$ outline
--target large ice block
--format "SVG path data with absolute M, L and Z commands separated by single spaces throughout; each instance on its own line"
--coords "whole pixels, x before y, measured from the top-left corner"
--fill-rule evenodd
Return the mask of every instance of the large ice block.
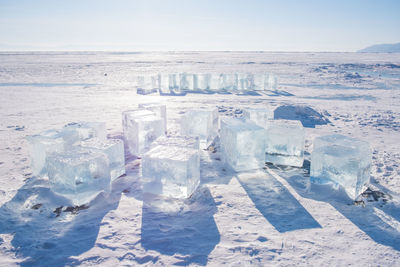
M 190 148 L 199 150 L 199 138 L 197 137 L 183 136 L 162 136 L 158 138 L 152 143 L 152 147 L 159 146 L 157 145 L 170 146 L 174 146 Z
M 176 198 L 186 198 L 191 196 L 198 186 L 200 182 L 200 163 L 199 150 L 187 147 L 177 146 L 170 146 L 160 145 L 153 148 L 144 155 L 142 161 L 143 191 L 164 196 Z
M 277 88 L 277 78 L 274 74 L 270 73 L 266 73 L 265 76 L 264 86 L 264 90 L 276 90 Z
M 197 90 L 207 90 L 209 89 L 210 75 L 211 74 L 204 73 L 194 74 L 194 89 Z
M 110 174 L 109 163 L 107 157 L 104 153 L 93 151 L 95 150 L 82 149 L 77 147 L 75 150 L 71 150 L 60 153 L 53 153 L 48 155 L 47 160 L 47 165 L 50 187 L 52 191 L 65 197 L 71 200 L 74 205 L 81 205 L 87 203 L 95 197 L 101 192 L 110 192 L 111 185 L 110 180 Z
M 214 108 L 215 109 L 203 110 L 189 110 L 182 116 L 181 121 L 181 134 L 189 136 L 198 136 L 201 142 L 208 146 L 213 140 L 216 137 L 218 129 L 218 109 Z
M 36 176 L 46 175 L 47 171 L 46 166 L 46 156 L 50 153 L 56 152 L 60 152 L 64 151 L 65 145 L 64 135 L 56 130 L 48 130 L 36 135 L 28 136 L 27 139 L 30 149 L 31 166 L 33 175 Z
M 86 140 L 92 138 L 96 138 L 102 140 L 107 140 L 106 123 L 104 122 L 74 122 L 68 124 L 63 127 L 62 132 L 66 139 L 71 139 L 67 142 L 71 142 L 71 140 Z
M 114 139 L 109 139 L 105 141 L 101 141 L 97 139 L 93 138 L 93 139 L 86 140 L 81 142 L 80 145 L 82 147 L 95 150 L 106 154 L 109 162 L 110 172 L 112 182 L 117 178 L 124 174 L 125 174 L 125 162 L 124 145 L 122 140 Z
M 251 90 L 257 91 L 261 91 L 264 90 L 265 82 L 265 76 L 266 76 L 263 72 L 262 74 L 258 73 L 253 75 L 251 80 L 250 85 Z
M 274 119 L 274 112 L 272 109 L 264 108 L 247 108 L 243 110 L 243 114 L 245 119 L 252 121 L 258 125 L 265 128 L 267 127 L 270 121 Z
M 311 162 L 310 179 L 312 183 L 321 184 L 333 184 L 342 186 L 345 190 L 350 198 L 355 199 L 367 189 L 370 179 L 370 174 L 372 154 L 369 144 L 358 139 L 336 134 L 315 138 L 313 151 L 311 155 Z
M 289 166 L 302 167 L 304 158 L 304 149 L 305 131 L 300 121 L 290 120 L 271 120 L 266 128 L 267 132 L 266 137 L 266 161 L 278 165 L 285 165 Z
M 223 89 L 229 91 L 234 91 L 238 89 L 238 75 L 235 73 L 230 73 L 228 74 L 222 74 L 221 89 Z
M 229 165 L 234 171 L 243 171 L 262 168 L 265 164 L 265 129 L 250 121 L 245 121 L 235 118 L 225 117 L 221 119 L 221 126 L 220 137 L 222 157 L 224 163 Z
M 222 89 L 223 89 L 222 80 L 222 74 L 212 73 L 209 77 L 209 88 L 210 90 L 219 91 Z
M 181 73 L 180 76 L 180 89 L 183 90 L 189 90 L 189 91 L 194 89 L 194 75 L 192 74 L 185 73 Z
M 165 131 L 164 126 L 164 120 L 160 117 L 156 116 L 155 113 L 148 110 L 131 110 L 123 112 L 123 123 L 124 139 L 126 143 L 128 148 L 128 152 L 132 155 L 139 156 L 150 148 L 151 143 L 160 136 L 164 135 Z
M 139 104 L 139 108 L 141 108 L 152 111 L 156 116 L 161 117 L 164 121 L 164 125 L 165 133 L 167 130 L 167 117 L 166 106 L 165 104 L 157 103 L 142 103 L 144 104 Z
M 247 73 L 238 73 L 238 90 L 241 91 L 246 91 L 251 90 L 251 85 L 252 75 Z

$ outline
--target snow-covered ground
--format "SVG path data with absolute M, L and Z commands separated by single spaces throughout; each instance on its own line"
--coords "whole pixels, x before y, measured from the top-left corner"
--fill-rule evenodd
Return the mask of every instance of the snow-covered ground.
M 344 265 L 367 266 L 399 266 L 400 260 L 400 54 L 337 53 L 189 52 L 147 53 L 55 53 L 0 53 L 0 266 L 20 265 L 24 266 L 93 265 L 110 266 L 133 265 L 198 265 L 221 266 L 309 265 L 320 266 Z M 106 121 L 109 138 L 121 138 L 121 112 L 138 104 L 157 100 L 167 104 L 169 134 L 179 132 L 177 121 L 180 115 L 190 108 L 218 107 L 221 115 L 240 116 L 243 107 L 277 107 L 276 116 L 300 118 L 306 126 L 306 160 L 312 151 L 312 140 L 316 136 L 334 132 L 354 136 L 370 142 L 373 152 L 372 182 L 366 203 L 353 203 L 337 192 L 310 186 L 308 182 L 309 161 L 305 161 L 304 168 L 278 168 L 270 165 L 256 172 L 233 173 L 225 170 L 221 163 L 219 151 L 202 151 L 201 172 L 201 186 L 191 198 L 183 201 L 142 196 L 140 178 L 140 161 L 127 158 L 126 169 L 128 174 L 114 181 L 112 194 L 107 198 L 101 195 L 90 203 L 88 209 L 68 209 L 62 199 L 52 194 L 46 180 L 32 177 L 29 163 L 26 136 L 75 121 Z M 182 96 L 137 95 L 133 87 L 137 75 L 143 74 L 183 72 L 219 72 L 275 72 L 279 78 L 278 90 L 246 95 L 206 94 L 189 94 Z

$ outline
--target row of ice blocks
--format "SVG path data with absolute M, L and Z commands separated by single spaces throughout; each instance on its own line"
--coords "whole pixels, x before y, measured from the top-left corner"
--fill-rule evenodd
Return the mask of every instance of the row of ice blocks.
M 139 105 L 139 109 L 124 111 L 122 115 L 123 119 L 123 125 L 124 139 L 127 145 L 129 154 L 137 156 L 140 156 L 150 148 L 151 143 L 155 141 L 159 137 L 165 135 L 166 131 L 167 122 L 166 113 L 166 106 L 161 104 L 157 104 L 143 104 Z
M 180 136 L 168 137 L 163 136 L 159 138 L 152 144 L 152 148 L 143 156 L 142 163 L 143 191 L 149 193 L 161 195 L 168 197 L 181 198 L 188 198 L 196 189 L 200 182 L 200 166 L 199 143 L 199 139 L 195 137 Z
M 369 184 L 372 154 L 369 144 L 358 139 L 336 134 L 315 138 L 313 146 L 314 148 L 311 157 L 310 179 L 312 183 L 319 184 L 332 184 L 343 187 L 350 198 L 355 199 L 362 193 L 363 193 Z
M 255 74 L 247 73 L 209 74 L 211 73 L 192 74 L 186 73 L 163 74 L 143 76 L 139 76 L 137 83 L 138 90 L 151 91 L 155 89 L 184 90 L 223 90 L 234 91 L 238 90 L 242 91 L 249 90 L 276 90 L 277 84 L 277 80 L 276 76 L 270 73 Z
M 213 108 L 215 109 L 191 110 L 187 111 L 181 118 L 181 124 L 180 122 L 181 130 L 181 135 L 186 136 L 199 137 L 201 145 L 200 144 L 201 148 L 207 148 L 218 134 L 219 123 L 218 108 Z
M 125 173 L 124 146 L 122 140 L 112 140 L 106 138 L 106 132 L 105 123 L 89 122 L 76 123 L 69 124 L 59 131 L 57 130 L 49 130 L 37 135 L 27 137 L 30 146 L 33 175 L 38 176 L 48 175 L 49 180 L 52 191 L 71 199 L 76 206 L 87 202 L 100 192 L 109 192 L 113 180 Z

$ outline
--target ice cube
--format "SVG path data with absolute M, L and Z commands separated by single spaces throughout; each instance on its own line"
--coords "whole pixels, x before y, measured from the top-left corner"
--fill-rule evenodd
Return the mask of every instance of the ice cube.
M 277 78 L 274 74 L 270 73 L 266 73 L 265 75 L 264 90 L 276 90 L 277 88 Z
M 159 146 L 157 145 L 172 146 L 185 147 L 195 149 L 199 149 L 199 138 L 197 137 L 183 136 L 162 136 L 158 138 L 152 143 L 152 147 Z
M 157 79 L 158 84 L 158 88 L 159 88 L 161 94 L 168 94 L 170 93 L 169 84 L 169 75 L 163 73 L 158 75 L 158 81 Z
M 214 74 L 210 74 L 209 79 L 209 89 L 211 90 L 218 91 L 222 89 L 223 89 L 222 82 L 222 74 L 218 74 L 212 73 Z
M 167 130 L 167 119 L 166 106 L 165 104 L 157 103 L 142 103 L 144 104 L 139 104 L 139 108 L 142 108 L 154 112 L 156 116 L 161 117 L 164 121 L 164 125 L 165 133 Z
M 109 193 L 111 188 L 109 163 L 106 154 L 92 150 L 76 148 L 75 150 L 71 150 L 60 153 L 53 153 L 48 155 L 47 160 L 47 165 L 50 187 L 52 191 L 65 197 L 71 200 L 74 205 L 81 205 L 87 203 L 95 197 L 101 192 Z
M 218 128 L 218 109 L 214 108 L 209 110 L 189 110 L 182 116 L 181 121 L 181 134 L 189 136 L 198 136 L 202 144 L 201 147 L 204 148 L 208 146 L 213 141 L 217 134 Z
M 229 91 L 234 91 L 238 89 L 238 77 L 236 73 L 231 73 L 229 74 L 223 74 L 222 77 L 222 84 L 221 89 L 223 89 Z
M 251 81 L 252 77 L 251 74 L 243 73 L 238 73 L 238 90 L 243 91 L 247 91 L 251 89 Z
M 46 163 L 46 156 L 50 153 L 56 152 L 60 152 L 64 151 L 65 146 L 65 142 L 63 134 L 56 130 L 48 130 L 36 135 L 27 136 L 27 140 L 29 144 L 30 149 L 30 153 L 32 173 L 35 176 L 41 176 L 47 174 Z
M 207 90 L 209 89 L 209 85 L 210 75 L 208 74 L 203 73 L 199 74 L 195 74 L 194 77 L 194 89 L 197 90 Z
M 243 110 L 244 119 L 245 117 L 247 121 L 248 120 L 253 121 L 253 122 L 262 127 L 267 127 L 270 121 L 274 119 L 274 112 L 272 109 L 262 108 L 247 108 Z
M 224 163 L 229 165 L 234 171 L 243 171 L 262 168 L 265 164 L 265 129 L 250 121 L 245 121 L 235 118 L 225 117 L 221 119 L 221 128 L 220 137 L 222 157 Z
M 194 75 L 192 74 L 185 73 L 181 73 L 180 76 L 180 86 L 181 90 L 193 90 L 194 86 Z
M 125 174 L 125 162 L 124 145 L 122 140 L 114 139 L 109 139 L 105 141 L 101 141 L 95 138 L 87 140 L 81 142 L 80 145 L 82 147 L 95 150 L 106 154 L 109 162 L 111 181 L 113 181 L 117 178 L 124 174 Z
M 172 73 L 168 75 L 169 85 L 169 90 L 173 93 L 181 93 L 180 86 L 179 74 L 175 73 Z
M 151 144 L 154 140 L 160 136 L 164 135 L 165 131 L 164 126 L 164 120 L 160 117 L 156 116 L 155 113 L 148 110 L 131 110 L 123 112 L 123 123 L 124 139 L 126 143 L 128 148 L 128 152 L 132 155 L 139 156 L 143 153 L 148 150 Z
M 200 163 L 199 150 L 187 147 L 177 146 L 170 146 L 160 145 L 153 148 L 144 155 L 142 161 L 143 191 L 168 197 L 179 198 L 188 198 L 196 189 L 200 182 Z
M 312 183 L 319 184 L 333 184 L 337 186 L 342 186 L 345 190 L 350 198 L 355 199 L 368 187 L 370 179 L 370 173 L 372 157 L 372 153 L 368 143 L 358 139 L 336 134 L 315 138 L 313 151 L 311 155 L 311 160 L 310 179 Z
M 106 140 L 107 138 L 106 126 L 105 122 L 74 122 L 68 124 L 63 127 L 62 132 L 66 139 L 76 140 L 76 136 L 80 140 L 86 140 L 92 138 L 96 138 L 102 140 Z M 71 142 L 73 141 L 68 141 Z
M 252 76 L 251 85 L 250 83 L 251 90 L 260 91 L 264 90 L 265 80 L 265 75 L 264 73 L 262 74 L 255 74 Z
M 302 167 L 304 158 L 304 149 L 305 131 L 300 121 L 292 120 L 270 120 L 266 128 L 267 132 L 266 137 L 266 161 L 278 165 L 285 165 L 289 166 Z

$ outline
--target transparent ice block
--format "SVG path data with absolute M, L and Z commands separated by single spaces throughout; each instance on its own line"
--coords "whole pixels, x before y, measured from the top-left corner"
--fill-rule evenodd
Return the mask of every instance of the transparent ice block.
M 266 128 L 267 132 L 266 137 L 266 161 L 278 165 L 285 165 L 289 166 L 302 167 L 304 158 L 304 149 L 305 131 L 300 121 L 292 120 L 271 120 Z
M 208 90 L 209 88 L 210 74 L 205 73 L 201 73 L 199 74 L 195 74 L 194 77 L 194 89 L 197 90 Z
M 198 186 L 200 182 L 200 161 L 199 150 L 191 148 L 179 146 L 170 146 L 160 145 L 151 149 L 143 156 L 142 163 L 143 191 L 168 197 L 179 198 L 186 198 L 191 196 Z
M 314 138 L 314 148 L 311 157 L 310 179 L 312 183 L 319 184 L 333 184 L 337 186 L 342 186 L 345 190 L 350 198 L 355 199 L 368 187 L 370 179 L 370 174 L 372 154 L 369 144 L 358 139 L 336 134 Z
M 107 140 L 106 123 L 104 122 L 75 122 L 67 124 L 63 127 L 62 131 L 63 135 L 67 138 L 71 138 L 76 139 L 77 135 L 79 140 L 86 140 L 92 138 L 96 138 L 102 140 Z
M 265 129 L 250 121 L 245 121 L 235 118 L 225 117 L 221 119 L 221 126 L 220 137 L 222 157 L 223 161 L 236 171 L 243 171 L 262 168 L 265 164 Z
M 270 121 L 274 119 L 274 112 L 272 109 L 262 108 L 247 108 L 243 110 L 243 112 L 244 118 L 253 122 L 262 127 L 266 128 L 268 125 Z
M 97 139 L 91 139 L 80 142 L 81 147 L 95 150 L 102 153 L 106 154 L 109 162 L 111 181 L 113 181 L 117 178 L 124 174 L 125 174 L 125 162 L 124 145 L 122 140 L 114 139 L 109 139 L 105 141 L 101 141 Z
M 157 138 L 165 134 L 164 124 L 164 120 L 160 117 L 156 116 L 154 112 L 147 110 L 138 110 L 134 110 L 124 111 L 122 116 L 123 118 L 123 123 L 124 139 L 127 145 L 129 154 L 139 156 L 148 150 L 152 142 Z
M 164 121 L 164 125 L 165 133 L 167 130 L 167 117 L 166 106 L 165 104 L 157 103 L 142 103 L 144 104 L 139 104 L 139 108 L 140 108 L 152 111 L 156 116 L 161 117 Z
M 92 150 L 75 148 L 75 150 L 71 150 L 60 153 L 53 153 L 48 155 L 47 160 L 47 165 L 50 187 L 52 191 L 65 197 L 71 200 L 74 205 L 80 205 L 85 204 L 94 198 L 101 192 L 109 193 L 111 186 L 109 163 L 107 157 L 104 153 L 98 152 Z

